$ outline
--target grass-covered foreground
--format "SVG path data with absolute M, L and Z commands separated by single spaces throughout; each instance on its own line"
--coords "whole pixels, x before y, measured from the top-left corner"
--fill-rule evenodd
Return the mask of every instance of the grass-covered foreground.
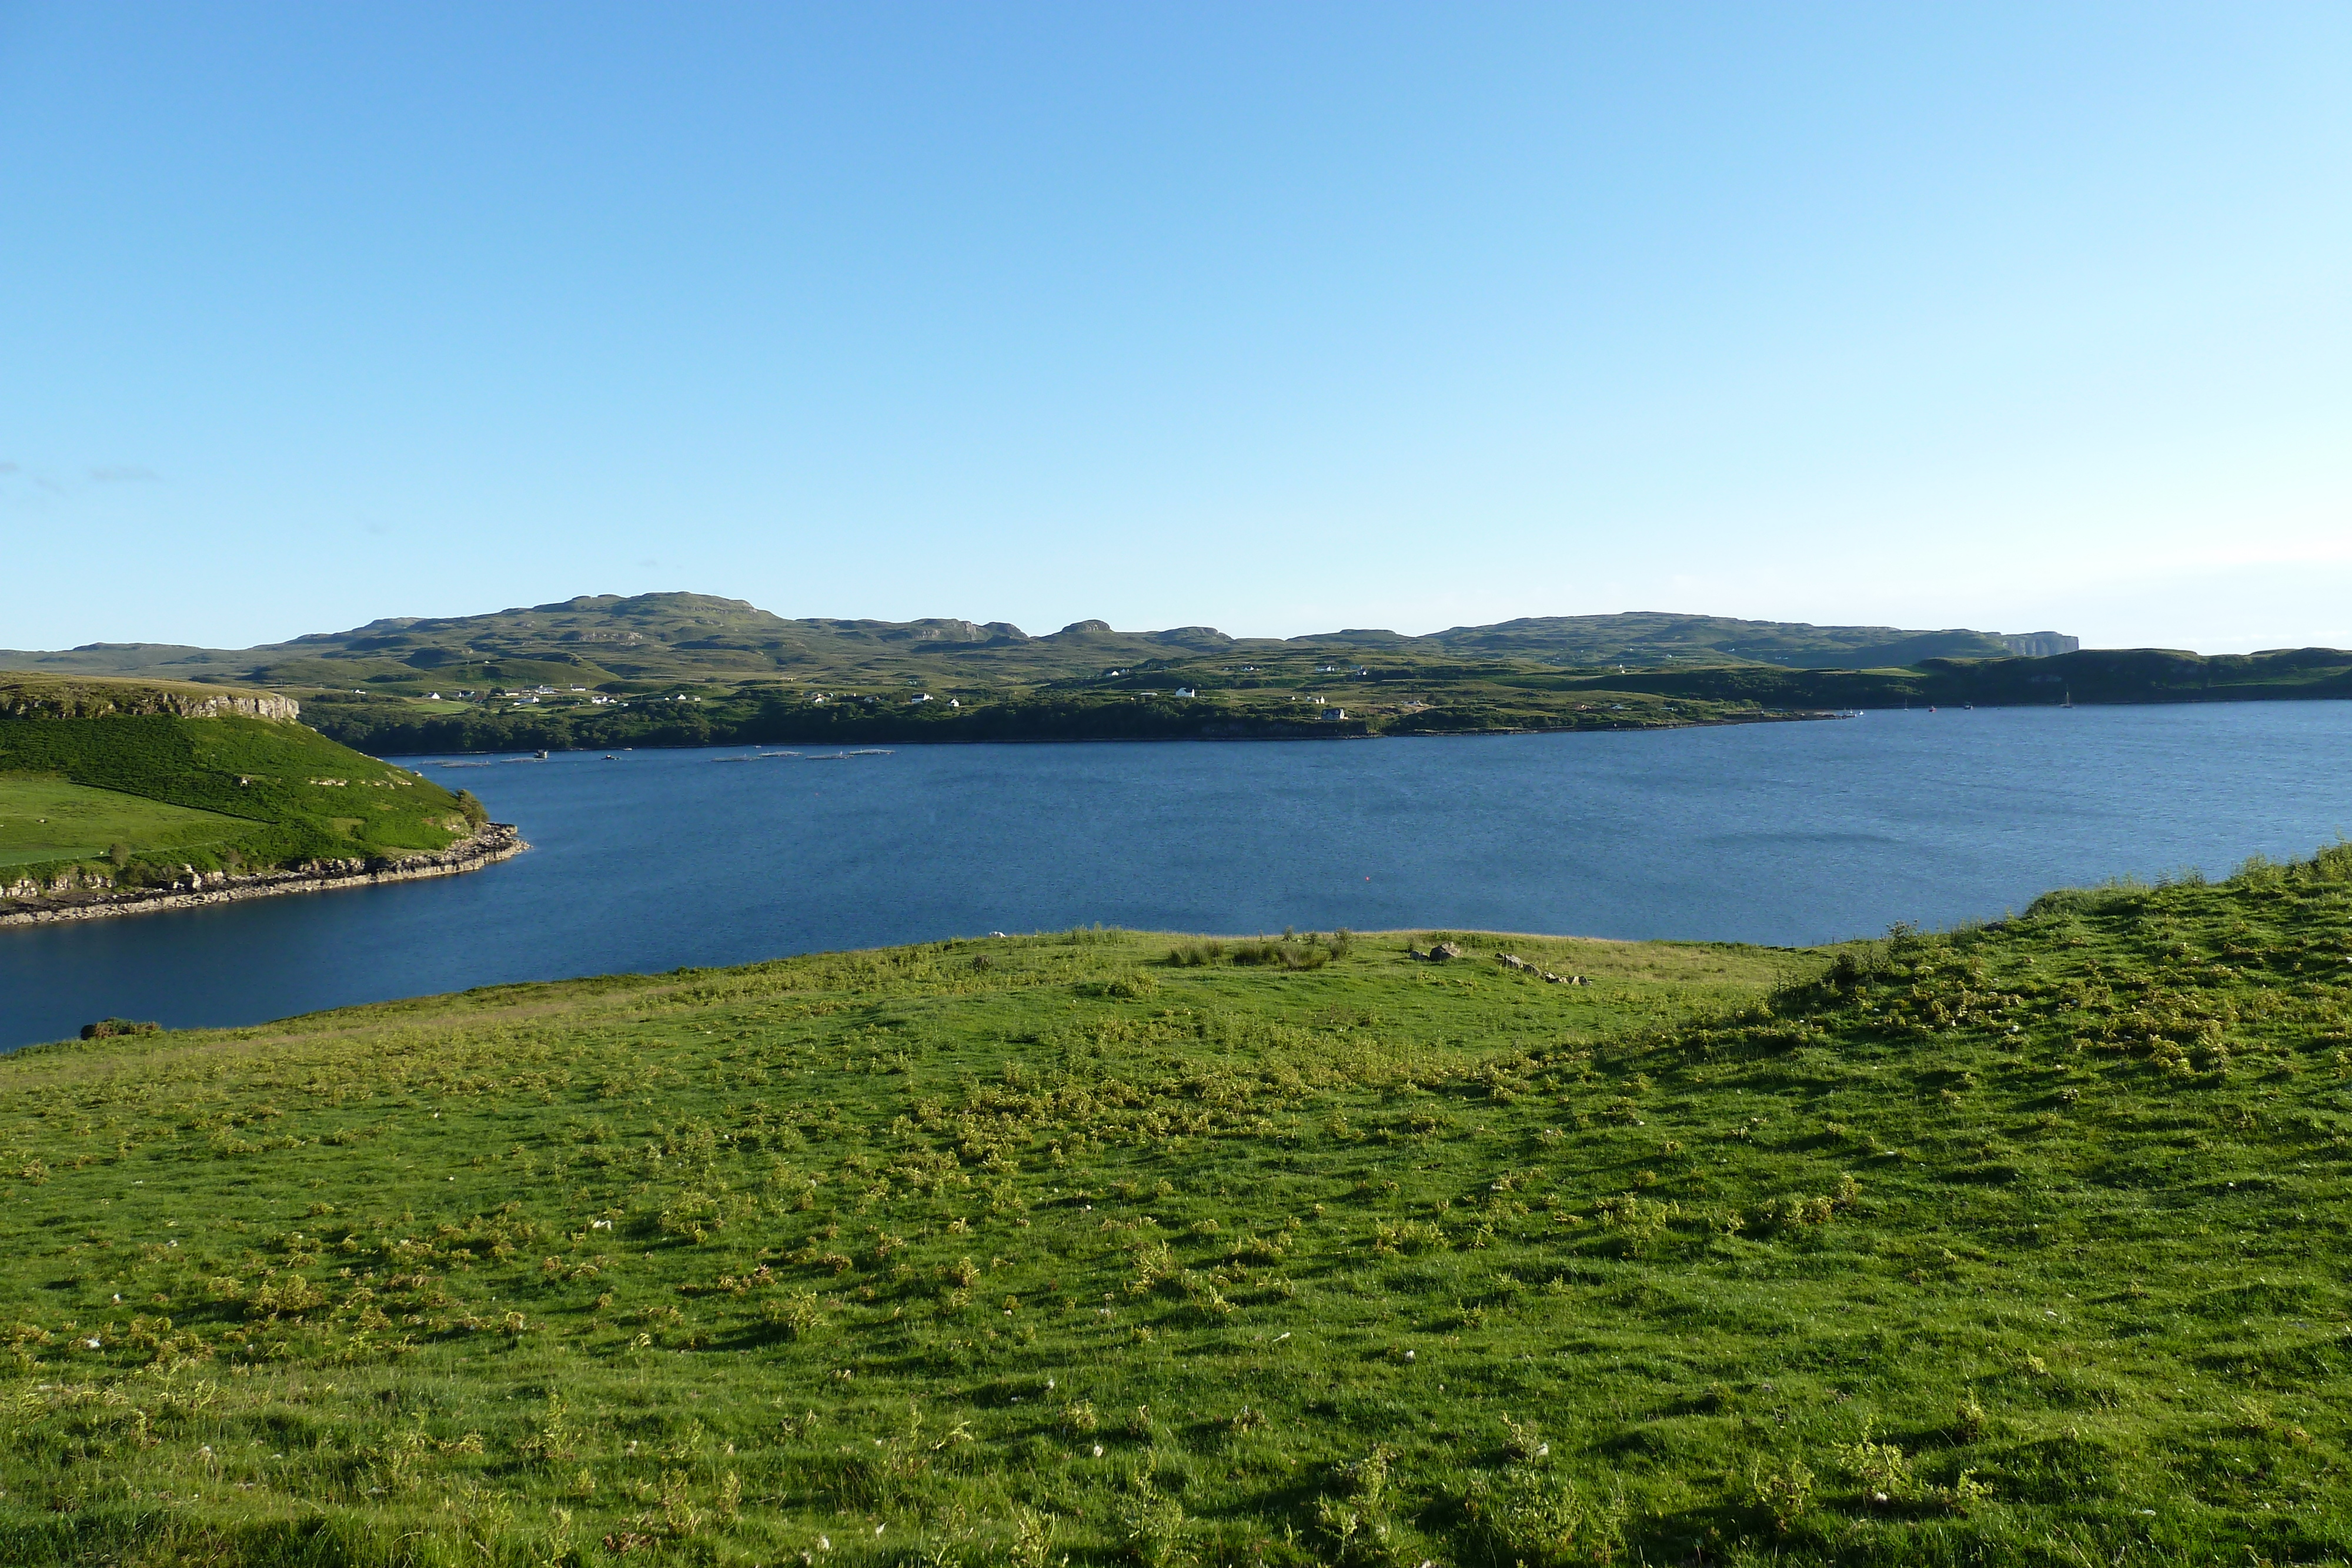
M 1468 938 L 1464 960 L 1416 963 L 1402 936 L 1224 947 L 1108 933 L 960 943 L 654 977 L 519 988 L 324 1015 L 261 1029 L 40 1047 L 0 1065 L 0 1561 L 148 1563 L 1308 1563 L 2339 1562 L 2352 1555 L 2352 1317 L 2345 1242 L 2352 1100 L 2352 849 L 2217 883 L 2054 895 L 2004 926 L 1820 953 Z M 1499 948 L 1592 985 L 1549 985 L 1492 961 Z

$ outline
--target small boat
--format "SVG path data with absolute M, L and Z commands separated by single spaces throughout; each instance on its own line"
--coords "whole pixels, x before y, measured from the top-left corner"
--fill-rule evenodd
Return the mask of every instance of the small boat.
M 534 753 L 534 760 L 547 760 L 550 757 L 550 751 L 542 749 Z

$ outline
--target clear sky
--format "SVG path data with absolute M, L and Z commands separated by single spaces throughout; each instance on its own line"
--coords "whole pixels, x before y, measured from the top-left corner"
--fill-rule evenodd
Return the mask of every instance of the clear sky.
M 1082 617 L 1266 634 L 1654 608 L 1805 621 L 2076 632 L 2089 643 L 2236 649 L 2352 641 L 2352 8 L 2338 5 L 37 5 L 0 2 L 0 647 L 144 639 L 236 646 L 398 614 L 457 614 L 598 592 L 691 588 L 796 615 L 1009 619 L 1040 632 Z

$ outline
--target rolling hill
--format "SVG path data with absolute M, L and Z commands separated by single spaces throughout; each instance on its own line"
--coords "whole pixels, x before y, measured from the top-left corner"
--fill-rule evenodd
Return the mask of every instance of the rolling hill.
M 2003 925 L 1809 952 L 1435 933 L 1212 941 L 1085 930 L 425 998 L 238 1030 L 99 1038 L 0 1060 L 0 1557 L 14 1563 L 554 1564 L 1368 1565 L 2343 1563 L 2351 1553 L 2352 849 L 2292 866 L 2252 863 L 2227 883 L 2060 892 Z
M 1095 676 L 1110 665 L 1206 656 L 1225 660 L 1352 653 L 1398 659 L 1512 661 L 1577 667 L 1685 662 L 1832 668 L 1906 664 L 1926 656 L 1994 656 L 2064 651 L 2074 641 L 2051 632 L 2008 638 L 1968 631 L 1924 632 L 1874 627 L 1822 627 L 1658 613 L 1524 620 L 1411 637 L 1382 631 L 1339 632 L 1289 639 L 1235 639 L 1208 626 L 1127 633 L 1089 620 L 1036 637 L 1003 622 L 783 619 L 743 601 L 687 592 L 604 596 L 460 618 L 385 618 L 358 628 L 235 652 L 150 644 L 96 644 L 60 653 L 0 652 L 0 669 L 217 679 L 268 685 L 362 686 L 401 691 L 552 682 L 593 685 L 791 674 L 838 680 L 913 678 L 1020 685 Z

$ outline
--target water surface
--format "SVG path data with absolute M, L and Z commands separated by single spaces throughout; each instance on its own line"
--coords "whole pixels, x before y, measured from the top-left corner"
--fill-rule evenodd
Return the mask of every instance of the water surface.
M 1862 719 L 1640 733 L 1344 742 L 908 747 L 886 756 L 746 761 L 744 748 L 561 755 L 546 762 L 405 758 L 520 825 L 534 849 L 512 861 L 460 877 L 50 927 L 0 929 L 0 1048 L 59 1037 L 108 1014 L 184 1026 L 252 1022 L 326 1007 L 502 982 L 743 962 L 784 954 L 1087 924 L 1233 934 L 1298 928 L 1475 928 L 1797 944 L 2002 915 L 2052 886 L 2199 868 L 2219 874 L 2250 853 L 2300 855 L 2352 826 L 2352 703 L 1873 713 Z

